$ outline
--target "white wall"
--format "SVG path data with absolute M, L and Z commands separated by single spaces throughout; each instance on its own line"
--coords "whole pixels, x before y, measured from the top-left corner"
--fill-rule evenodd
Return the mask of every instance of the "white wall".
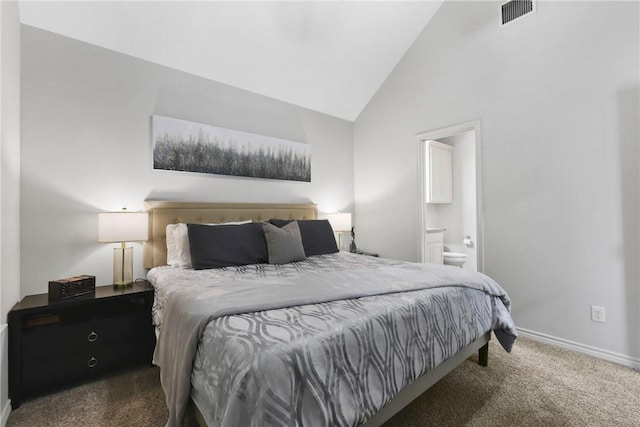
M 308 110 L 47 32 L 22 25 L 22 227 L 22 295 L 46 292 L 48 280 L 78 274 L 95 274 L 99 284 L 112 283 L 112 245 L 97 243 L 97 212 L 122 208 L 140 209 L 144 200 L 216 201 L 221 202 L 315 202 L 321 212 L 351 211 L 353 207 L 353 168 L 352 123 Z M 150 116 L 156 114 L 312 144 L 312 183 L 256 179 L 153 170 L 151 162 Z M 143 277 L 141 245 L 134 245 L 134 275 Z
M 20 270 L 20 243 L 19 238 L 20 216 L 20 187 L 19 183 L 20 173 L 20 28 L 17 2 L 10 1 L 1 3 L 2 13 L 1 18 L 1 81 L 0 92 L 1 96 L 0 123 L 1 135 L 0 158 L 0 200 L 1 206 L 0 221 L 0 253 L 2 269 L 0 273 L 1 295 L 1 323 L 5 322 L 6 314 L 17 301 L 19 296 Z
M 418 133 L 478 119 L 482 122 L 485 272 L 499 281 L 512 297 L 515 322 L 520 327 L 638 359 L 640 348 L 639 206 L 639 14 L 639 2 L 538 2 L 537 13 L 501 30 L 497 27 L 498 2 L 446 2 L 441 8 L 354 124 L 356 228 L 360 245 L 387 257 L 417 260 Z M 607 310 L 607 324 L 590 322 L 590 304 L 603 305 Z
M 0 377 L 0 425 L 5 425 L 10 412 L 8 397 L 8 344 L 6 324 L 6 314 L 19 299 L 20 283 L 20 186 L 19 182 L 20 168 L 20 27 L 17 1 L 1 1 L 0 6 L 0 186 Z

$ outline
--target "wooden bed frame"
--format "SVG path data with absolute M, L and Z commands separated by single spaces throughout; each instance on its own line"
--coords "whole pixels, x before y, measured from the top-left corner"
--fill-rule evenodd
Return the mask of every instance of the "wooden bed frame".
M 244 204 L 176 202 L 158 201 L 147 201 L 144 208 L 149 214 L 149 239 L 143 246 L 144 267 L 147 269 L 166 264 L 166 225 L 174 223 L 216 223 L 247 220 L 260 221 L 271 219 L 316 219 L 318 214 L 317 206 L 313 204 Z M 488 366 L 488 344 L 491 338 L 491 332 L 489 331 L 442 363 L 410 384 L 362 426 L 375 427 L 383 424 L 443 377 L 454 369 L 476 352 L 479 354 L 478 363 L 482 366 Z M 195 418 L 200 426 L 207 427 L 205 419 L 198 409 L 195 403 L 191 401 L 191 407 Z

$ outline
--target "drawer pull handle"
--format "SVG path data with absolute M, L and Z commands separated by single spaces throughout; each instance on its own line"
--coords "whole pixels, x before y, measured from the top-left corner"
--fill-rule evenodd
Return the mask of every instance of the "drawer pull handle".
M 91 357 L 88 361 L 87 364 L 89 368 L 91 368 L 95 367 L 98 363 L 97 359 L 95 357 Z
M 97 340 L 98 336 L 98 334 L 96 332 L 92 331 L 88 336 L 87 338 L 89 342 L 93 342 Z

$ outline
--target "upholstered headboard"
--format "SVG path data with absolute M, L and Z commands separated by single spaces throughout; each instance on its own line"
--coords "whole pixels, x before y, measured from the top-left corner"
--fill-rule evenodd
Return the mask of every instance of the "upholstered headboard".
M 176 202 L 158 201 L 146 201 L 144 210 L 149 212 L 149 240 L 143 244 L 144 269 L 148 269 L 166 264 L 166 225 L 174 223 L 217 223 L 248 220 L 257 221 L 263 221 L 274 218 L 279 219 L 316 219 L 318 213 L 316 204 L 244 204 Z

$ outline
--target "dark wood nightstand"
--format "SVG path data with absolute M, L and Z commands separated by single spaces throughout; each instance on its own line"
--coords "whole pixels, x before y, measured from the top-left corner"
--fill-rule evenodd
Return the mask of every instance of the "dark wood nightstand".
M 8 315 L 9 333 L 9 394 L 13 409 L 18 408 L 23 400 L 56 389 L 88 380 L 113 370 L 151 363 L 155 340 L 151 311 L 154 295 L 152 286 L 146 281 L 139 281 L 127 288 L 117 288 L 111 285 L 96 287 L 94 295 L 83 296 L 63 301 L 49 302 L 46 294 L 28 296 L 14 306 Z

